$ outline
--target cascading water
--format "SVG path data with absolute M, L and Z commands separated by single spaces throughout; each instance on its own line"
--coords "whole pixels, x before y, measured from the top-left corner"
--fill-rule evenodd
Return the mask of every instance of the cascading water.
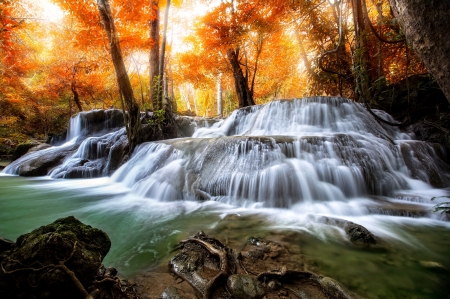
M 40 176 L 49 175 L 54 178 L 85 178 L 103 176 L 110 174 L 118 167 L 120 163 L 112 158 L 115 151 L 123 144 L 125 139 L 123 125 L 123 120 L 122 111 L 112 109 L 110 110 L 97 110 L 86 112 L 82 112 L 70 118 L 67 136 L 67 142 L 59 146 L 54 146 L 47 149 L 25 155 L 9 164 L 3 171 L 3 173 L 30 176 Z
M 369 298 L 440 298 L 448 294 L 450 226 L 444 215 L 430 212 L 432 205 L 445 201 L 443 197 L 431 202 L 432 197 L 449 196 L 450 168 L 442 147 L 413 139 L 415 134 L 379 124 L 361 105 L 342 98 L 315 97 L 288 101 L 279 101 L 237 110 L 226 119 L 204 128 L 198 126 L 192 137 L 145 143 L 137 147 L 130 160 L 113 173 L 111 178 L 84 180 L 59 180 L 1 177 L 0 186 L 0 235 L 11 238 L 63 216 L 74 215 L 83 221 L 107 231 L 114 246 L 104 262 L 129 275 L 166 263 L 174 244 L 201 229 L 231 243 L 237 249 L 250 235 L 279 239 L 292 252 L 312 260 L 318 266 L 314 271 L 335 278 L 356 293 Z M 118 166 L 117 156 L 126 136 L 123 127 L 106 125 L 108 112 L 81 113 L 72 120 L 68 135 L 72 143 L 27 155 L 8 166 L 4 172 L 11 174 L 20 174 L 37 163 L 46 166 L 44 172 L 30 175 L 49 175 L 56 178 L 104 176 L 113 172 Z M 316 221 L 322 216 L 347 220 L 364 226 L 381 240 L 380 248 L 373 249 L 353 247 L 343 229 Z M 377 110 L 384 119 L 394 121 L 389 115 Z M 105 129 L 112 127 L 116 131 L 105 134 Z M 118 121 L 120 113 L 113 112 Z
M 179 139 L 143 144 L 131 160 L 113 175 L 113 181 L 122 181 L 140 195 L 163 201 L 186 199 L 213 200 L 232 204 L 290 208 L 298 204 L 310 204 L 316 202 L 345 202 L 351 199 L 372 196 L 392 196 L 397 192 L 413 188 L 415 179 L 440 187 L 450 186 L 450 169 L 433 146 L 423 142 L 411 140 L 411 136 L 391 127 L 383 127 L 360 105 L 341 98 L 317 97 L 291 101 L 278 101 L 262 106 L 256 106 L 236 111 L 225 120 L 210 127 L 197 129 L 192 138 Z

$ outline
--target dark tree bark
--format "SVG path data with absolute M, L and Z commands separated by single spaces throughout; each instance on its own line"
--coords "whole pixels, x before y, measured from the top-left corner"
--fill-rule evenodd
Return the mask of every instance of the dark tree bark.
M 73 98 L 80 112 L 83 111 L 82 106 L 80 101 L 78 92 L 77 92 L 75 83 L 73 80 L 71 83 L 71 90 L 73 94 Z
M 407 41 L 413 48 L 425 65 L 430 74 L 434 77 L 450 103 L 450 0 L 389 0 L 392 10 L 400 25 L 403 28 Z
M 125 67 L 117 33 L 108 0 L 97 0 L 97 4 L 100 15 L 109 41 L 112 60 L 115 69 L 117 82 L 119 87 L 120 93 L 123 98 L 127 112 L 127 114 L 124 113 L 125 125 L 127 130 L 127 134 L 129 145 L 129 153 L 132 153 L 135 147 L 142 142 L 142 137 L 140 117 L 140 110 L 133 93 L 132 87 Z
M 366 0 L 352 0 L 352 5 L 353 15 L 355 30 L 355 73 L 356 84 L 358 88 L 357 93 L 360 98 L 362 97 L 362 102 L 368 102 L 372 100 L 372 97 L 370 89 L 371 84 L 370 67 L 368 51 L 367 46 L 367 36 L 366 23 L 364 19 L 363 10 L 363 3 Z
M 164 91 L 164 80 L 165 74 L 165 52 L 167 40 L 168 17 L 171 0 L 167 0 L 166 5 L 163 26 L 164 24 L 163 33 L 163 39 L 161 44 L 161 48 L 159 60 L 159 68 L 158 77 L 159 81 L 158 90 L 158 95 L 159 109 L 163 109 L 163 108 L 167 109 L 171 114 L 171 108 L 168 104 L 164 95 L 168 95 Z
M 74 64 L 72 68 L 72 72 L 71 89 L 73 96 L 74 101 L 76 104 L 78 108 L 79 112 L 83 111 L 79 95 L 76 89 L 76 79 L 75 79 L 77 71 L 77 66 Z
M 153 42 L 153 44 L 150 50 L 150 55 L 149 59 L 150 67 L 150 101 L 154 110 L 160 109 L 158 103 L 158 84 L 159 62 L 159 16 L 159 0 L 152 0 L 151 3 L 154 8 L 154 19 L 150 21 L 150 37 Z
M 235 83 L 235 87 L 238 98 L 239 108 L 255 105 L 253 98 L 253 95 L 248 86 L 248 78 L 244 74 L 241 68 L 239 60 L 239 48 L 235 49 L 230 49 L 226 52 L 230 63 L 232 67 L 233 75 Z

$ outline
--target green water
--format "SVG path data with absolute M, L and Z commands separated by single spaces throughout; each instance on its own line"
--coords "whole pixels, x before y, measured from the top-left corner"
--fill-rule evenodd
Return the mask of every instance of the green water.
M 384 246 L 380 249 L 367 249 L 350 246 L 339 230 L 306 223 L 293 211 L 270 209 L 236 208 L 213 202 L 204 203 L 188 202 L 162 202 L 132 196 L 127 190 L 104 179 L 94 180 L 52 180 L 44 178 L 33 179 L 20 177 L 0 176 L 0 236 L 14 240 L 20 235 L 62 217 L 73 215 L 85 223 L 104 230 L 111 237 L 112 247 L 104 262 L 108 266 L 116 267 L 121 275 L 130 277 L 138 273 L 166 263 L 174 246 L 181 240 L 201 230 L 213 235 L 235 248 L 239 248 L 249 236 L 257 236 L 283 242 L 291 253 L 300 255 L 308 261 L 308 269 L 319 274 L 332 277 L 354 292 L 366 298 L 450 298 L 450 235 L 449 223 L 433 220 L 369 215 L 351 220 L 363 223 L 383 236 Z

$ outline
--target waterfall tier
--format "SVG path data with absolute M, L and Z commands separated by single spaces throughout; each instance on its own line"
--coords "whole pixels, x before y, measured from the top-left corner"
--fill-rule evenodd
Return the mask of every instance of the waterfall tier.
M 397 192 L 414 188 L 415 181 L 419 181 L 430 187 L 444 188 L 450 186 L 450 167 L 446 162 L 445 152 L 440 146 L 414 140 L 414 135 L 389 126 L 382 125 L 359 104 L 339 97 L 313 97 L 304 99 L 275 101 L 265 105 L 254 106 L 234 111 L 229 117 L 206 127 L 199 128 L 189 137 L 141 144 L 136 150 L 130 160 L 114 173 L 113 180 L 124 184 L 140 195 L 161 201 L 186 200 L 215 200 L 239 205 L 258 204 L 270 207 L 290 207 L 299 203 L 341 201 L 370 196 L 392 196 Z M 111 175 L 126 158 L 122 155 L 127 144 L 125 130 L 120 128 L 121 113 L 118 109 L 77 114 L 71 121 L 68 135 L 72 142 L 25 156 L 5 168 L 5 173 L 28 175 L 49 175 L 54 178 L 94 177 Z M 43 165 L 42 172 L 26 171 L 35 164 Z M 197 126 L 192 120 L 183 120 L 189 123 L 190 131 Z M 385 112 L 377 111 L 382 117 L 394 121 Z M 102 134 L 109 129 L 116 132 Z

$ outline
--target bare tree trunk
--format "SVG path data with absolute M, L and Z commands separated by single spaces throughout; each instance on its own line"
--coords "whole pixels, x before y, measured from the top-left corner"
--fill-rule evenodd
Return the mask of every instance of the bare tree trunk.
M 150 50 L 149 62 L 150 64 L 150 69 L 149 73 L 150 77 L 150 101 L 154 110 L 159 110 L 158 105 L 157 101 L 158 101 L 157 93 L 158 85 L 159 59 L 159 11 L 158 0 L 152 0 L 151 3 L 153 8 L 155 8 L 154 13 L 154 19 L 150 21 L 150 37 L 153 42 L 153 44 Z
M 79 97 L 79 95 L 76 89 L 75 83 L 73 80 L 71 83 L 71 90 L 73 94 L 73 98 L 80 112 L 83 111 Z
M 248 79 L 244 75 L 239 62 L 239 49 L 229 49 L 227 52 L 228 59 L 232 67 L 234 80 L 235 84 L 236 94 L 237 92 L 239 108 L 250 106 L 255 104 L 253 100 L 253 97 L 250 90 L 248 86 Z
M 400 25 L 404 30 L 407 41 L 418 55 L 425 65 L 430 74 L 434 77 L 450 103 L 450 39 L 449 35 L 450 29 L 450 0 L 389 0 L 392 10 Z
M 132 153 L 136 145 L 140 144 L 142 140 L 140 116 L 140 110 L 133 93 L 132 87 L 126 70 L 119 42 L 118 34 L 117 34 L 108 0 L 97 0 L 97 5 L 110 45 L 110 50 L 114 67 L 116 73 L 116 77 L 120 92 L 123 97 L 124 103 L 128 113 L 128 115 L 124 114 L 125 124 L 127 131 L 129 146 L 129 153 Z
M 222 75 L 220 72 L 217 78 L 217 112 L 219 117 L 221 117 L 223 116 L 223 112 L 222 95 L 222 90 L 221 79 Z
M 164 80 L 165 60 L 165 53 L 167 38 L 168 17 L 171 0 L 167 0 L 164 18 L 163 38 L 161 46 L 161 50 L 159 60 L 159 66 L 158 77 L 159 81 L 158 88 L 158 103 L 159 109 L 164 109 L 162 108 L 169 109 L 170 113 L 171 112 L 171 108 L 168 104 L 164 96 L 164 87 L 163 78 Z
M 79 97 L 79 95 L 76 89 L 76 82 L 75 78 L 77 70 L 77 68 L 75 64 L 74 64 L 72 68 L 72 75 L 71 86 L 71 90 L 73 94 L 73 98 L 79 110 L 79 112 L 83 111 L 81 103 Z
M 371 91 L 370 92 L 371 81 L 369 65 L 369 61 L 367 45 L 367 39 L 366 35 L 367 33 L 363 13 L 363 9 L 362 5 L 364 0 L 352 0 L 353 17 L 354 21 L 355 33 L 355 72 L 356 84 L 359 88 L 358 93 L 360 97 L 362 97 L 364 102 L 372 100 Z

